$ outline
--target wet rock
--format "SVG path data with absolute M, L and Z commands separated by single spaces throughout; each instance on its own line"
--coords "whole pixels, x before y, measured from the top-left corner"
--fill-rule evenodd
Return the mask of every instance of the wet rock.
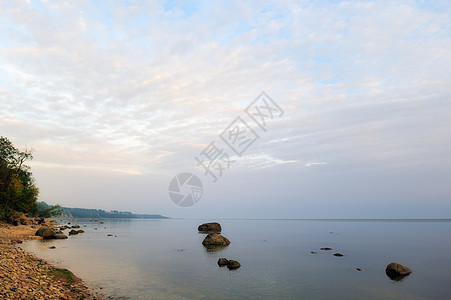
M 225 258 L 219 258 L 217 264 L 220 266 L 224 266 L 228 264 L 229 262 L 229 260 Z
M 360 268 L 356 268 L 357 271 L 362 271 L 362 269 Z
M 111 234 L 107 234 L 107 236 L 112 237 L 110 236 L 114 236 Z
M 333 255 L 337 257 L 341 257 L 344 255 L 340 253 L 334 253 Z
M 204 239 L 202 243 L 205 246 L 226 246 L 230 244 L 230 242 L 228 239 L 221 235 L 217 233 L 209 233 Z
M 317 254 L 317 252 L 313 251 L 309 252 L 312 254 Z
M 327 247 L 322 247 L 324 248 L 320 248 L 320 250 L 329 251 L 334 249 Z
M 49 249 L 56 249 L 56 246 L 50 246 Z
M 60 234 L 56 234 L 54 238 L 57 239 L 66 239 L 69 237 L 62 233 Z
M 75 230 L 72 229 L 69 233 L 69 235 L 76 235 L 79 233 L 77 232 L 79 231 Z
M 80 229 L 76 231 L 79 233 L 84 233 L 84 230 Z
M 55 234 L 53 230 L 49 227 L 43 226 L 37 230 L 35 234 L 36 236 L 40 236 L 46 239 L 50 239 L 54 238 Z
M 216 222 L 212 222 L 210 223 L 205 223 L 201 225 L 198 226 L 198 231 L 201 232 L 207 232 L 220 233 L 222 229 L 220 224 Z
M 72 228 L 80 228 L 80 225 L 76 224 L 78 225 L 73 225 Z
M 232 270 L 235 269 L 239 268 L 241 265 L 238 261 L 234 260 L 229 260 L 227 266 L 228 268 Z
M 387 266 L 385 271 L 387 276 L 393 280 L 399 281 L 400 280 L 412 273 L 412 271 L 407 267 L 397 263 L 391 263 Z

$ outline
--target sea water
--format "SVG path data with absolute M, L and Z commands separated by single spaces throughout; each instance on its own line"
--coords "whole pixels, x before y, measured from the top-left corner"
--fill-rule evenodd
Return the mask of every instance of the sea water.
M 451 220 L 226 220 L 163 219 L 159 220 L 125 219 L 107 219 L 96 222 L 78 219 L 78 223 L 85 232 L 64 240 L 32 241 L 25 243 L 24 248 L 61 268 L 69 269 L 96 290 L 113 299 L 356 299 L 451 299 Z M 231 245 L 211 252 L 201 244 L 205 234 L 198 233 L 197 226 L 208 221 L 219 221 L 222 226 L 222 234 L 231 241 Z M 397 262 L 410 268 L 414 272 L 400 281 L 392 281 L 385 273 L 385 267 L 392 262 Z M 242 264 L 238 270 L 232 270 L 216 265 L 219 257 L 237 260 Z M 319 250 L 325 246 L 334 249 L 329 251 Z M 333 253 L 342 253 L 343 257 L 335 257 Z

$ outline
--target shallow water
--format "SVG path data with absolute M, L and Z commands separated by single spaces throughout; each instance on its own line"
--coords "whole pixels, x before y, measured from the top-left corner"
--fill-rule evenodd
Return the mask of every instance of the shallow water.
M 140 299 L 451 299 L 451 221 L 401 221 L 297 220 L 219 220 L 223 229 L 222 234 L 231 240 L 231 244 L 219 251 L 209 253 L 201 243 L 205 235 L 197 233 L 197 226 L 209 220 L 170 219 L 166 220 L 102 220 L 105 224 L 79 219 L 78 223 L 86 232 L 65 240 L 31 241 L 24 244 L 24 248 L 61 267 L 68 268 L 93 288 L 105 287 L 100 291 L 111 298 Z M 397 262 L 412 268 L 413 273 L 400 282 L 390 280 L 384 273 L 386 265 L 392 262 Z M 238 260 L 242 264 L 241 268 L 233 271 L 218 267 L 217 260 L 221 257 Z M 332 247 L 333 251 L 321 251 L 320 247 Z M 332 256 L 335 252 L 343 253 L 343 257 Z M 57 249 L 49 249 L 53 244 Z

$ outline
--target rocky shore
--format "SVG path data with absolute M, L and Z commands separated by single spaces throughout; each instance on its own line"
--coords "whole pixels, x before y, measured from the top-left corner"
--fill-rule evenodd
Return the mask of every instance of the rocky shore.
M 56 268 L 50 264 L 23 250 L 20 246 L 24 240 L 41 238 L 34 236 L 37 229 L 30 225 L 24 225 L 14 226 L 6 224 L 0 224 L 0 299 L 104 299 L 104 297 L 92 291 L 84 284 L 82 280 L 73 275 L 69 270 Z

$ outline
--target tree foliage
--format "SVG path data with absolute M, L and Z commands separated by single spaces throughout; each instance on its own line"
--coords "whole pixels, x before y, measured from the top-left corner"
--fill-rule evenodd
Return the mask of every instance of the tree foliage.
M 49 218 L 54 216 L 58 216 L 62 214 L 63 210 L 59 204 L 52 206 L 44 202 L 36 202 L 36 204 L 30 209 L 29 213 L 34 216 L 36 216 L 42 218 Z
M 9 221 L 14 212 L 27 213 L 35 206 L 39 191 L 35 184 L 30 168 L 25 162 L 33 159 L 32 150 L 26 148 L 25 151 L 21 151 L 14 146 L 8 138 L 4 137 L 0 137 L 0 220 L 4 220 Z

